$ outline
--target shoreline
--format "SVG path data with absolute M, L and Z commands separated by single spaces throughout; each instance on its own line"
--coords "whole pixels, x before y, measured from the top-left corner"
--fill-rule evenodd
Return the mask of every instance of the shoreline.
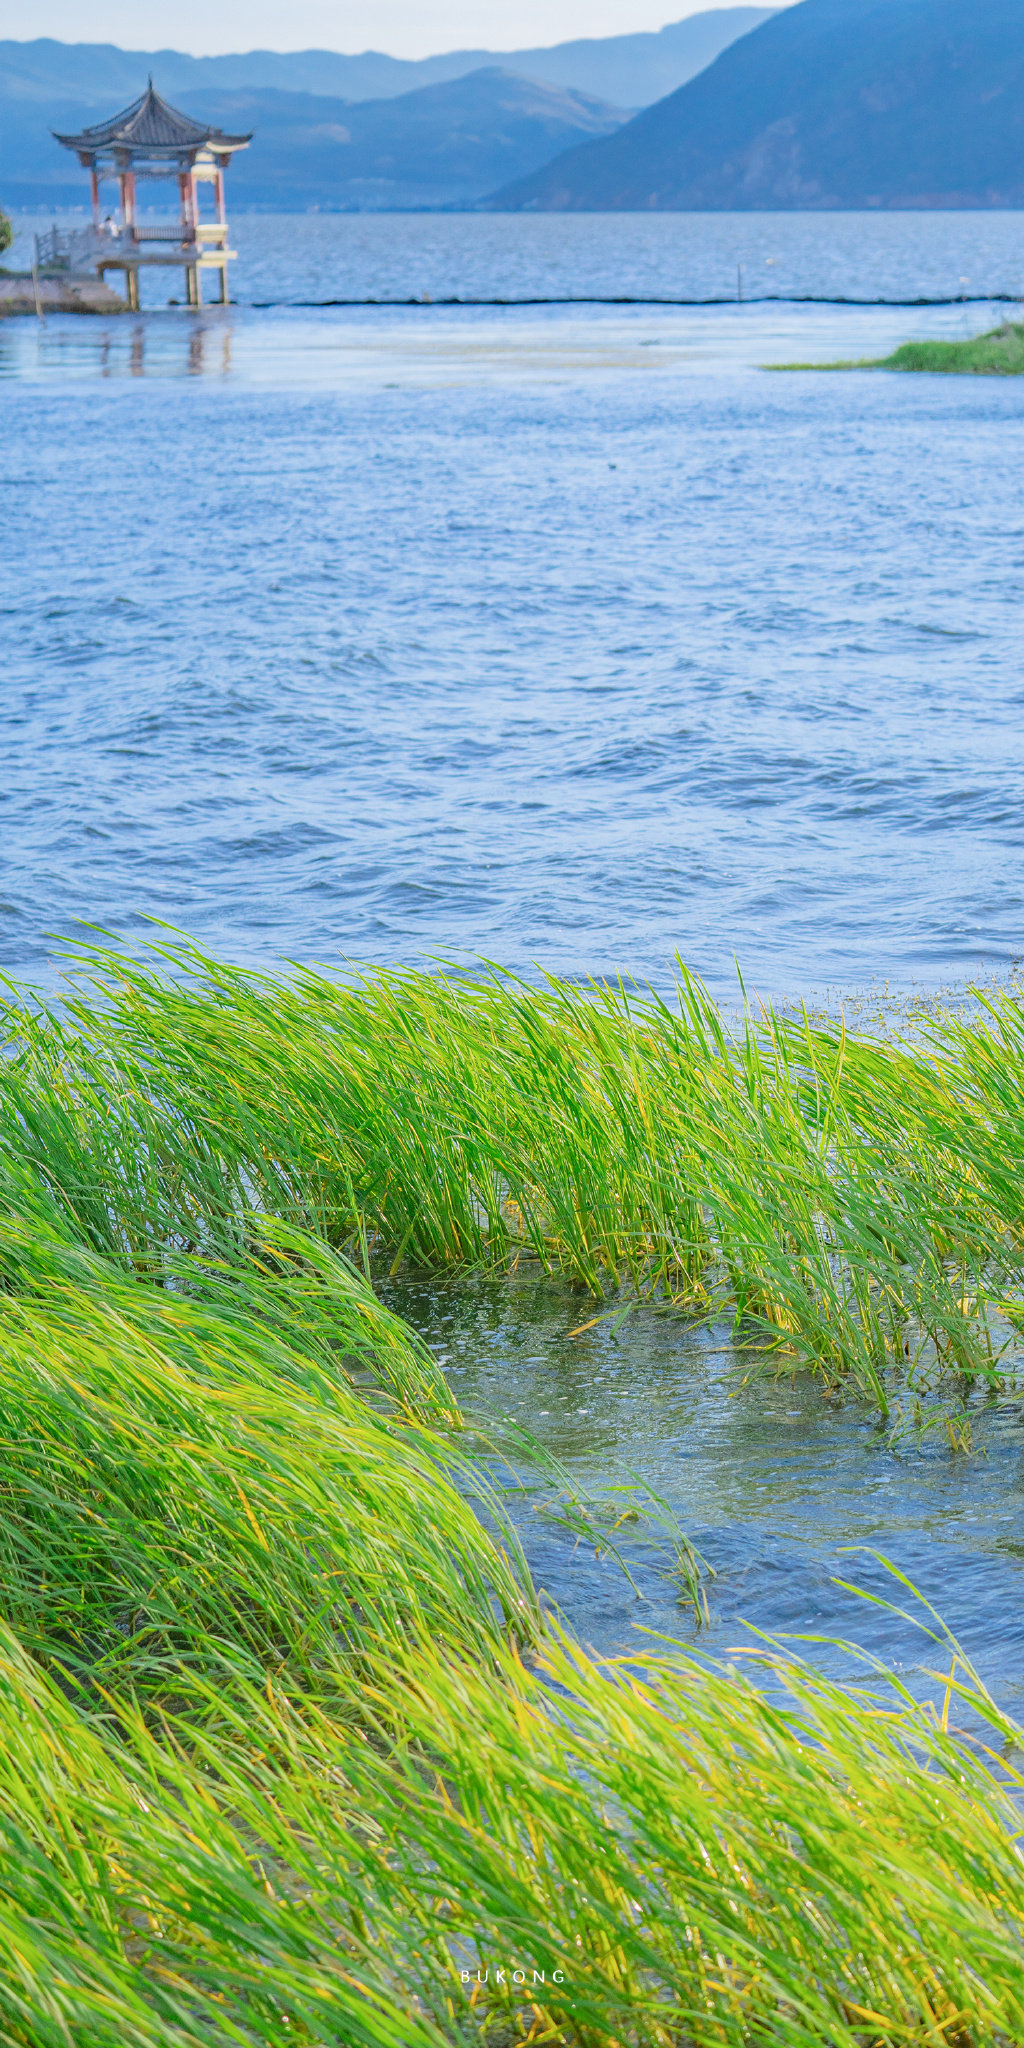
M 0 319 L 51 312 L 57 313 L 106 314 L 128 311 L 125 301 L 98 277 L 87 276 L 60 278 L 49 276 L 34 277 L 32 272 L 0 271 Z

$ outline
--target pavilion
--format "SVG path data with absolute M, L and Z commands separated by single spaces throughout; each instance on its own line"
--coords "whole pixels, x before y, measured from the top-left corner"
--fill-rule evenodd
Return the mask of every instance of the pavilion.
M 124 271 L 126 300 L 131 309 L 139 308 L 139 270 L 152 266 L 184 268 L 187 305 L 201 307 L 203 271 L 219 273 L 220 303 L 228 303 L 227 265 L 236 253 L 229 248 L 224 196 L 224 172 L 234 152 L 249 145 L 251 135 L 232 135 L 195 120 L 169 105 L 156 91 L 151 77 L 142 96 L 124 111 L 77 134 L 54 134 L 63 147 L 74 150 L 90 174 L 94 225 L 88 237 L 88 260 L 101 276 L 109 269 Z M 181 216 L 176 224 L 158 225 L 138 220 L 136 182 L 177 176 Z M 119 189 L 118 217 L 101 218 L 101 181 L 116 178 Z M 201 219 L 200 187 L 213 186 L 214 218 Z M 54 254 L 60 258 L 55 235 Z

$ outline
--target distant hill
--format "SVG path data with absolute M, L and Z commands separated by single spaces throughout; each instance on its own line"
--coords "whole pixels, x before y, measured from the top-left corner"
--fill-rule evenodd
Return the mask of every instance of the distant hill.
M 493 67 L 394 98 L 356 103 L 291 91 L 201 92 L 190 95 L 189 110 L 236 133 L 255 129 L 257 141 L 233 161 L 230 178 L 231 201 L 237 207 L 305 208 L 313 205 L 352 211 L 430 207 L 472 203 L 493 187 L 497 178 L 526 175 L 579 138 L 609 135 L 629 117 L 623 109 Z
M 639 108 L 665 96 L 706 66 L 731 42 L 757 25 L 773 10 L 760 5 L 708 10 L 657 32 L 576 41 L 544 48 L 507 52 L 459 51 L 410 62 L 374 52 L 351 56 L 319 49 L 285 54 L 263 51 L 198 58 L 176 51 L 128 52 L 107 44 L 66 44 L 49 39 L 0 41 L 0 100 L 69 101 L 106 113 L 129 100 L 150 70 L 169 98 L 205 89 L 294 91 L 361 101 L 395 97 L 429 84 L 454 80 L 479 69 L 497 67 L 627 107 Z
M 232 208 L 379 210 L 473 204 L 500 182 L 524 176 L 580 138 L 608 135 L 628 117 L 624 109 L 491 67 L 395 98 L 354 104 L 326 95 L 268 88 L 229 92 L 202 88 L 187 95 L 187 111 L 236 133 L 255 130 L 256 142 L 233 161 L 228 181 Z M 1 102 L 0 187 L 9 203 L 56 205 L 85 202 L 88 182 L 72 157 L 51 138 L 34 102 Z M 77 127 L 84 111 L 65 100 L 52 106 L 53 126 Z M 141 203 L 177 205 L 176 193 L 163 186 L 142 186 Z M 145 81 L 145 73 L 122 88 L 129 100 Z
M 705 72 L 605 140 L 574 148 L 535 175 L 494 194 L 489 205 L 506 210 L 710 210 L 1024 206 L 1024 5 L 1021 0 L 801 0 L 730 47 Z
M 592 94 L 619 105 L 640 109 L 671 93 L 714 61 L 725 48 L 764 22 L 775 9 L 761 6 L 742 6 L 705 11 L 658 31 L 568 42 L 552 47 L 506 53 L 488 60 L 544 81 Z M 428 64 L 456 61 L 452 59 L 427 59 Z

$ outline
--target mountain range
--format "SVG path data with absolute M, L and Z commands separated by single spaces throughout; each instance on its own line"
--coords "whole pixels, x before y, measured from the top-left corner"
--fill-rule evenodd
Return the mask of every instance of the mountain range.
M 608 135 L 629 118 L 623 109 L 493 67 L 391 99 L 355 103 L 293 90 L 201 91 L 189 95 L 188 111 L 236 133 L 255 130 L 255 144 L 235 157 L 230 176 L 231 202 L 234 208 L 300 210 L 325 205 L 344 211 L 404 210 L 472 204 L 507 180 L 525 176 L 580 139 Z
M 628 118 L 626 110 L 491 67 L 392 99 L 353 103 L 323 94 L 265 88 L 230 91 L 206 88 L 190 92 L 183 100 L 189 114 L 235 133 L 255 132 L 253 145 L 235 156 L 228 179 L 231 209 L 302 211 L 318 208 L 343 211 L 399 210 L 472 205 L 506 181 L 522 178 L 581 138 L 607 135 Z M 53 140 L 48 126 L 72 133 L 98 114 L 69 97 L 49 102 L 44 126 L 36 102 L 0 99 L 0 194 L 8 205 L 54 208 L 85 203 L 88 184 L 75 158 Z M 167 203 L 166 187 L 142 186 L 142 205 Z M 102 106 L 111 113 L 118 103 L 108 94 Z
M 177 51 L 129 52 L 104 44 L 65 44 L 49 39 L 0 42 L 0 186 L 10 205 L 55 207 L 82 204 L 83 190 L 77 167 L 49 136 L 52 127 L 74 130 L 133 101 L 151 73 L 163 96 L 224 125 L 256 128 L 258 143 L 231 171 L 232 205 L 346 208 L 473 204 L 498 186 L 524 177 L 573 143 L 609 134 L 633 111 L 664 96 L 711 62 L 728 43 L 768 18 L 768 8 L 745 6 L 704 11 L 658 32 L 608 37 L 502 54 L 466 50 L 411 62 L 372 52 L 354 56 L 315 50 L 282 54 L 266 51 L 198 58 Z
M 1021 0 L 803 0 L 770 18 L 719 56 L 703 73 L 602 140 L 575 147 L 535 174 L 494 195 L 491 206 L 510 210 L 727 210 L 1024 207 L 1024 5 Z
M 454 206 L 507 211 L 730 210 L 1024 207 L 1024 0 L 800 0 L 784 8 L 709 11 L 662 32 L 525 52 L 497 65 L 472 52 L 410 64 L 374 55 L 352 58 L 322 53 L 195 59 L 171 52 L 142 57 L 98 45 L 0 44 L 0 194 L 11 204 L 82 205 L 84 181 L 47 132 L 107 115 L 138 93 L 150 68 L 164 94 L 181 97 L 186 109 L 230 129 L 256 129 L 256 143 L 231 168 L 232 207 L 379 209 Z M 658 65 L 697 61 L 702 50 L 712 53 L 704 69 L 636 113 L 626 91 L 654 78 Z M 390 82 L 370 96 L 350 98 L 336 83 L 373 76 Z M 593 82 L 615 78 L 615 97 L 592 91 Z M 412 75 L 415 89 L 393 92 L 396 80 Z M 533 75 L 541 63 L 572 78 Z
M 398 97 L 422 86 L 450 81 L 482 68 L 496 67 L 635 109 L 655 102 L 706 67 L 728 44 L 766 19 L 772 7 L 743 5 L 702 11 L 659 31 L 577 40 L 549 47 L 494 52 L 477 48 L 408 61 L 373 51 L 354 56 L 321 49 L 284 53 L 259 50 L 200 58 L 170 49 L 128 52 L 110 44 L 66 44 L 45 38 L 26 41 L 0 40 L 0 93 L 5 98 L 49 99 L 75 97 L 107 112 L 135 96 L 139 79 L 151 71 L 168 97 L 206 88 L 233 90 L 260 88 L 313 93 L 357 101 Z

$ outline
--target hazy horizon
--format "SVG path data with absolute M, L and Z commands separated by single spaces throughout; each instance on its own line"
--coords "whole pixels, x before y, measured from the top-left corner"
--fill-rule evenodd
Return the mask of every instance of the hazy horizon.
M 22 0 L 0 0 L 0 39 L 28 42 L 44 36 L 68 43 L 112 43 L 127 50 L 171 48 L 196 56 L 240 54 L 258 48 L 281 53 L 320 48 L 354 56 L 373 51 L 411 60 L 466 48 L 501 51 L 527 47 L 547 47 L 573 39 L 655 31 L 696 14 L 718 10 L 712 0 L 609 0 L 434 0 L 428 8 L 403 0 L 356 0 L 342 10 L 333 0 L 295 0 L 285 15 L 275 0 L 180 0 L 172 18 L 153 0 L 100 0 L 86 9 L 79 0 L 37 0 L 28 36 Z

